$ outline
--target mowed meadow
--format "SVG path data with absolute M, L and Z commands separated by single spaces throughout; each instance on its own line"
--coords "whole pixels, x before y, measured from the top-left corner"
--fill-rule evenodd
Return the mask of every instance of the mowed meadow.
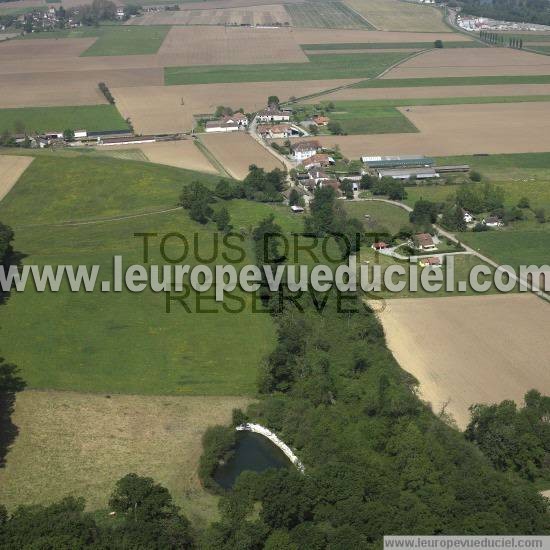
M 20 366 L 28 387 L 123 393 L 191 395 L 238 395 L 254 393 L 256 367 L 274 343 L 272 326 L 268 314 L 252 313 L 249 296 L 246 311 L 237 315 L 226 312 L 207 298 L 197 304 L 192 295 L 187 301 L 192 314 L 176 301 L 171 304 L 172 313 L 166 313 L 167 303 L 165 293 L 104 293 L 100 291 L 74 293 L 65 288 L 59 293 L 27 291 L 13 294 L 0 310 L 4 354 Z M 101 265 L 102 277 L 110 279 L 113 255 L 123 255 L 125 265 L 143 263 L 142 239 L 134 237 L 135 233 L 146 232 L 160 235 L 151 245 L 151 262 L 163 262 L 159 250 L 160 237 L 171 232 L 183 233 L 191 241 L 196 234 L 201 255 L 212 249 L 215 230 L 190 221 L 185 211 L 153 212 L 174 209 L 183 186 L 195 180 L 214 185 L 218 178 L 168 167 L 106 158 L 57 158 L 37 157 L 16 186 L 0 205 L 0 219 L 13 227 L 16 235 L 15 248 L 24 258 L 24 263 L 43 265 Z M 235 227 L 247 231 L 262 217 L 274 211 L 271 206 L 256 204 L 241 214 L 238 204 L 228 203 Z M 166 250 L 172 255 L 181 255 L 182 248 L 174 238 Z M 195 258 L 188 258 L 190 264 L 201 263 Z M 216 311 L 198 314 L 197 310 Z

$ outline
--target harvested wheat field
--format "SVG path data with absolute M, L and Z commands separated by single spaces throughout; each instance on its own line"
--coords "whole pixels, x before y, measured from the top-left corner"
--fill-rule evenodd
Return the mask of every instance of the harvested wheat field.
M 248 112 L 253 112 L 265 106 L 269 95 L 277 95 L 283 101 L 288 99 L 290 95 L 303 96 L 348 83 L 356 82 L 356 80 L 336 80 L 324 81 L 237 83 L 170 86 L 152 86 L 111 88 L 119 110 L 125 118 L 130 117 L 135 128 L 140 133 L 170 133 L 190 130 L 194 125 L 194 115 L 212 115 L 218 105 L 225 105 L 237 109 L 242 107 Z
M 244 64 L 281 63 L 294 62 L 298 63 L 309 61 L 297 43 L 293 42 L 289 29 L 243 28 L 233 28 L 229 27 L 221 29 L 214 26 L 204 27 L 173 27 L 168 33 L 158 53 L 159 58 L 163 60 L 164 65 L 171 66 Z
M 510 398 L 521 404 L 524 393 L 533 388 L 547 395 L 550 391 L 550 370 L 547 365 L 550 354 L 550 341 L 547 337 L 547 328 L 550 323 L 550 305 L 531 294 L 390 300 L 386 308 L 379 316 L 385 331 L 389 347 L 400 365 L 419 380 L 422 398 L 431 403 L 436 414 L 447 402 L 447 412 L 451 413 L 461 429 L 465 428 L 469 418 L 468 407 L 476 403 L 493 403 Z
M 182 141 L 159 142 L 139 145 L 141 150 L 151 162 L 161 164 L 202 172 L 210 173 L 214 174 L 218 173 L 195 144 L 193 140 L 180 140 Z
M 168 488 L 177 504 L 181 505 L 191 519 L 203 520 L 215 511 L 216 499 L 202 490 L 196 473 L 201 450 L 201 436 L 209 425 L 230 423 L 232 408 L 245 407 L 251 401 L 243 397 L 192 397 L 103 395 L 48 391 L 25 391 L 18 395 L 12 421 L 19 428 L 19 434 L 7 455 L 5 468 L 0 469 L 0 500 L 11 509 L 24 504 L 36 504 L 56 501 L 69 494 L 85 496 L 89 510 L 105 508 L 116 481 L 129 472 L 151 477 Z
M 16 183 L 27 167 L 31 164 L 34 157 L 5 155 L 0 155 L 0 201 L 4 198 Z
M 442 12 L 432 7 L 420 5 L 416 3 L 401 2 L 397 0 L 345 0 L 345 3 L 364 17 L 375 27 L 381 30 L 396 31 L 426 31 L 451 32 L 450 28 L 446 26 L 443 20 Z
M 214 9 L 175 11 L 167 11 L 147 14 L 129 20 L 128 24 L 137 25 L 237 25 L 268 26 L 290 24 L 290 18 L 283 5 L 273 4 L 247 7 Z
M 442 77 L 517 75 L 541 75 L 550 74 L 550 57 L 508 48 L 470 48 L 466 49 L 437 49 L 426 52 L 407 61 L 386 73 L 382 78 L 388 79 L 395 78 L 419 78 Z
M 483 104 L 435 106 L 418 106 L 398 109 L 418 128 L 419 133 L 339 136 L 320 136 L 316 137 L 326 148 L 338 144 L 345 156 L 356 159 L 364 155 L 421 154 L 437 156 L 481 154 L 544 152 L 550 150 L 550 127 L 547 121 L 550 103 L 546 102 L 529 103 Z
M 230 134 L 205 134 L 201 136 L 201 140 L 213 156 L 220 162 L 230 175 L 237 179 L 244 179 L 248 173 L 249 166 L 253 164 L 266 170 L 271 170 L 275 168 L 284 169 L 284 166 L 272 155 L 249 135 L 243 132 L 237 132 Z
M 377 88 L 348 88 L 327 94 L 318 99 L 322 100 L 358 100 L 403 99 L 477 97 L 500 97 L 540 95 L 550 95 L 550 84 L 500 84 L 494 85 L 450 86 Z

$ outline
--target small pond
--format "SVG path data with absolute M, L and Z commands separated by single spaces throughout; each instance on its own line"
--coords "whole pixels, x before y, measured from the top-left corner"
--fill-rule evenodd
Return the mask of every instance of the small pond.
M 283 452 L 269 440 L 264 436 L 248 431 L 243 431 L 237 433 L 237 444 L 233 455 L 227 463 L 218 467 L 214 475 L 214 479 L 219 485 L 225 489 L 232 488 L 238 476 L 244 471 L 250 471 L 261 472 L 271 468 L 290 468 L 292 464 Z

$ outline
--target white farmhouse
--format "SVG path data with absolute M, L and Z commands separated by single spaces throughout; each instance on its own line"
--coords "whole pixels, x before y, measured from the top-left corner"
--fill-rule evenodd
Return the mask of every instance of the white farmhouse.
M 292 152 L 292 158 L 298 162 L 301 162 L 317 154 L 318 150 L 322 148 L 318 141 L 304 141 L 293 144 L 291 148 Z

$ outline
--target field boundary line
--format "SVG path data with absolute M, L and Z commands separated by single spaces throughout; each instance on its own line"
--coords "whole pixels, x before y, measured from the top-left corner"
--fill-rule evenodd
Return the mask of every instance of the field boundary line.
M 207 147 L 200 138 L 200 136 L 195 134 L 195 144 L 198 148 L 204 155 L 211 164 L 218 170 L 219 174 L 224 177 L 228 177 L 232 179 L 238 179 L 227 169 L 224 166 Z
M 354 9 L 344 0 L 342 3 L 351 11 L 366 22 L 368 26 L 372 27 L 371 29 L 367 29 L 370 30 L 379 31 L 380 29 L 370 21 L 363 15 L 358 12 Z
M 14 226 L 14 229 L 25 228 L 48 227 L 71 227 L 89 225 L 112 222 L 120 221 L 160 214 L 173 212 L 184 209 L 180 206 L 160 210 L 119 216 L 107 218 L 101 218 L 89 220 L 77 221 L 67 221 L 55 224 L 51 223 Z
M 413 53 L 410 55 L 395 63 L 386 69 L 376 76 L 370 79 L 365 80 L 375 80 L 380 79 L 386 74 L 390 71 L 402 64 L 414 58 L 423 54 L 431 51 L 436 48 L 428 48 Z

